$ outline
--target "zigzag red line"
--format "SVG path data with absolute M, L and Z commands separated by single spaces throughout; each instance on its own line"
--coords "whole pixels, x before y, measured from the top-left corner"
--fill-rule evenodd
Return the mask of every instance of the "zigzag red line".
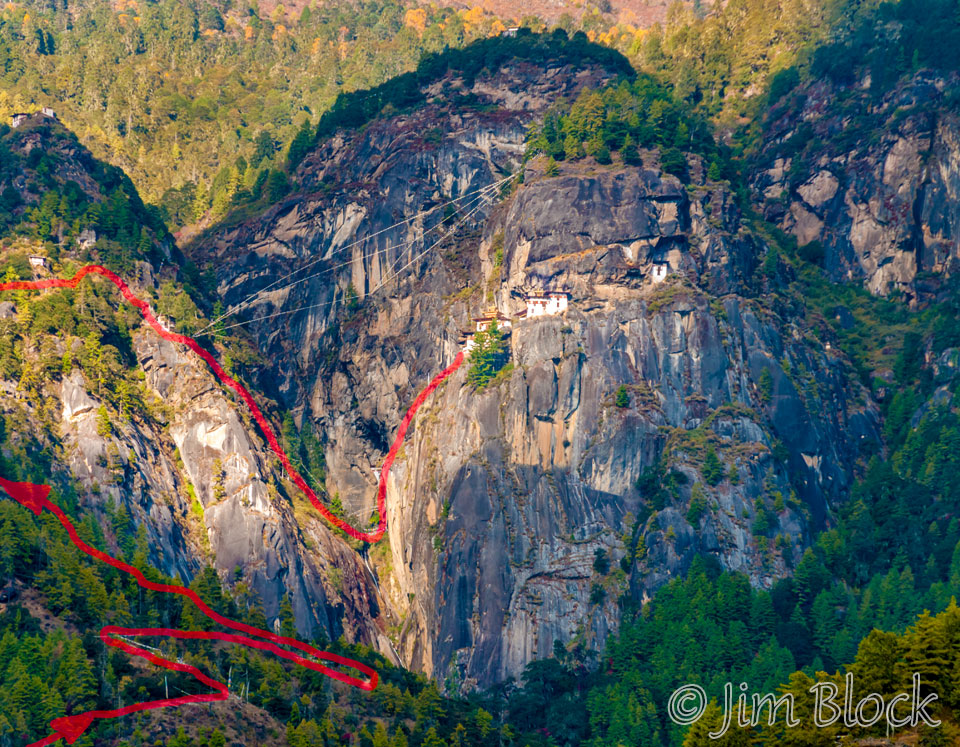
M 47 499 L 51 486 L 12 482 L 0 477 L 0 485 L 15 499 L 38 515 L 45 508 L 54 513 L 76 546 L 87 554 L 133 576 L 140 586 L 154 591 L 179 594 L 192 600 L 206 616 L 224 626 L 266 639 L 258 640 L 232 634 L 159 628 L 126 628 L 107 626 L 101 629 L 100 636 L 104 643 L 167 669 L 189 673 L 216 692 L 140 703 L 113 710 L 87 712 L 51 720 L 52 733 L 29 747 L 41 747 L 63 739 L 72 745 L 94 720 L 120 717 L 138 711 L 203 702 L 224 700 L 229 697 L 228 688 L 190 665 L 170 661 L 114 636 L 119 635 L 164 636 L 178 638 L 228 641 L 270 652 L 345 683 L 369 691 L 377 686 L 378 674 L 365 664 L 328 652 L 324 652 L 295 639 L 281 636 L 229 619 L 215 612 L 191 590 L 181 585 L 151 583 L 139 570 L 88 545 L 79 538 L 72 523 L 59 507 Z M 220 380 L 243 399 L 290 478 L 329 522 L 359 540 L 374 543 L 381 539 L 386 529 L 386 483 L 389 471 L 416 412 L 430 394 L 463 363 L 463 351 L 458 352 L 452 364 L 438 374 L 418 396 L 406 413 L 381 470 L 377 495 L 378 525 L 374 532 L 361 532 L 333 513 L 323 504 L 291 463 L 271 427 L 248 390 L 226 373 L 214 357 L 192 338 L 169 331 L 156 319 L 148 303 L 138 298 L 118 275 L 100 265 L 86 265 L 71 278 L 0 283 L 0 290 L 39 290 L 51 288 L 74 288 L 88 274 L 99 274 L 111 281 L 129 303 L 139 310 L 147 324 L 165 339 L 186 345 L 208 364 Z M 274 644 L 290 646 L 318 659 L 355 669 L 369 678 L 362 680 L 282 648 Z
M 389 470 L 401 445 L 410 422 L 425 399 L 463 363 L 463 352 L 459 351 L 451 365 L 438 374 L 418 397 L 406 414 L 381 471 L 377 494 L 378 526 L 373 532 L 360 531 L 333 513 L 325 506 L 291 463 L 271 427 L 248 390 L 226 373 L 214 357 L 197 343 L 193 338 L 168 331 L 155 317 L 148 303 L 136 297 L 123 280 L 113 272 L 99 265 L 86 265 L 70 279 L 54 279 L 0 283 L 0 290 L 37 290 L 49 288 L 75 288 L 82 279 L 92 273 L 100 274 L 115 284 L 125 299 L 140 311 L 145 321 L 164 339 L 186 345 L 204 360 L 223 383 L 235 391 L 243 399 L 267 440 L 272 451 L 277 455 L 294 484 L 303 492 L 318 511 L 332 524 L 358 540 L 375 543 L 381 539 L 386 529 L 386 483 Z

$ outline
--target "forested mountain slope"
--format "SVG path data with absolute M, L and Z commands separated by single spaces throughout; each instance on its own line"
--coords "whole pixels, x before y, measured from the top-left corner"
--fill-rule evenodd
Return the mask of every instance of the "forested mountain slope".
M 95 155 L 124 169 L 148 200 L 155 203 L 172 188 L 165 202 L 176 226 L 192 222 L 213 206 L 222 213 L 223 180 L 232 181 L 231 192 L 253 187 L 260 168 L 282 167 L 285 148 L 304 121 L 314 121 L 340 92 L 376 84 L 414 66 L 421 54 L 491 32 L 492 17 L 466 22 L 454 11 L 429 9 L 411 17 L 403 4 L 385 1 L 263 8 L 245 3 L 89 0 L 84 2 L 8 4 L 0 13 L 0 113 L 4 116 L 49 104 Z
M 362 524 L 372 517 L 378 470 L 407 405 L 473 336 L 469 361 L 426 402 L 387 483 L 389 535 L 375 548 L 349 542 L 317 520 L 277 467 L 256 430 L 198 361 L 154 336 L 105 284 L 0 299 L 4 475 L 49 483 L 95 545 L 189 583 L 229 614 L 330 644 L 386 673 L 376 694 L 364 697 L 222 646 L 190 645 L 187 653 L 251 702 L 241 717 L 212 710 L 170 744 L 242 742 L 244 725 L 262 743 L 440 745 L 711 744 L 702 723 L 687 732 L 670 721 L 665 706 L 675 686 L 698 681 L 715 697 L 727 680 L 803 694 L 812 680 L 851 672 L 885 695 L 908 687 L 911 670 L 941 695 L 943 728 L 908 733 L 922 744 L 952 744 L 960 524 L 956 487 L 960 343 L 956 281 L 954 76 L 952 3 L 834 3 L 802 14 L 800 5 L 734 1 L 709 13 L 673 11 L 662 31 L 587 30 L 630 57 L 563 30 L 492 38 L 426 57 L 388 84 L 338 95 L 331 85 L 303 128 L 284 99 L 290 148 L 209 130 L 207 142 L 238 143 L 243 160 L 223 169 L 211 196 L 176 190 L 159 207 L 145 206 L 128 178 L 95 159 L 57 122 L 38 116 L 0 135 L 1 272 L 8 278 L 70 274 L 81 261 L 97 260 L 122 271 L 174 328 L 196 335 L 261 398 L 285 445 L 335 511 Z M 3 567 L 35 620 L 9 607 L 0 657 L 7 686 L 0 726 L 14 740 L 44 734 L 45 718 L 160 692 L 159 672 L 107 654 L 89 630 L 113 619 L 196 627 L 191 610 L 142 600 L 117 578 L 78 559 L 56 528 L 3 500 Z M 144 55 L 176 52 L 199 72 L 201 44 L 242 60 L 241 7 L 220 7 L 224 29 L 170 49 L 159 31 Z M 437 42 L 457 24 L 449 11 L 424 10 L 425 24 L 399 7 L 383 15 L 387 47 L 409 33 Z M 759 728 L 719 743 L 834 744 L 835 730 Z M 162 719 L 97 731 L 90 741 L 136 743 L 172 728 Z M 267 45 L 254 21 L 251 36 L 267 61 L 286 54 L 278 15 Z M 178 118 L 167 115 L 126 130 L 125 139 L 175 131 Z M 177 248 L 166 228 L 182 214 L 204 222 Z M 537 291 L 563 293 L 566 310 L 535 316 Z M 96 4 L 68 11 L 95 46 Z M 311 8 L 322 25 L 375 6 Z M 138 9 L 143 19 L 181 16 L 163 3 Z M 847 735 L 851 742 L 883 735 L 883 724 Z M 112 8 L 102 22 L 123 24 L 124 9 Z M 499 324 L 476 331 L 491 308 Z M 16 6 L 2 18 L 29 21 Z

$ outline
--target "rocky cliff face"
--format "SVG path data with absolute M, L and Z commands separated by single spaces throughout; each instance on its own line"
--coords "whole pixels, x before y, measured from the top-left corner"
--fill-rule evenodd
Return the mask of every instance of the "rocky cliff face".
M 960 126 L 953 93 L 958 80 L 922 72 L 883 96 L 871 91 L 869 77 L 850 87 L 822 81 L 790 93 L 768 114 L 758 168 L 751 181 L 756 195 L 764 204 L 764 215 L 795 235 L 800 246 L 816 241 L 823 245 L 825 267 L 835 280 L 863 282 L 874 294 L 902 291 L 908 300 L 937 289 L 937 278 L 955 273 L 960 259 L 958 196 L 960 189 Z
M 453 683 L 485 685 L 518 674 L 529 660 L 550 655 L 555 641 L 597 649 L 619 620 L 615 599 L 629 581 L 638 598 L 685 569 L 696 552 L 715 553 L 726 567 L 744 571 L 760 586 L 783 574 L 805 544 L 807 527 L 821 523 L 827 504 L 847 487 L 860 439 L 876 437 L 876 413 L 861 391 L 848 391 L 843 363 L 755 300 L 732 293 L 712 304 L 699 283 L 709 272 L 735 279 L 745 256 L 737 237 L 704 221 L 704 204 L 724 204 L 722 190 L 703 188 L 693 199 L 676 180 L 651 170 L 614 169 L 529 181 L 487 221 L 471 276 L 493 292 L 501 312 L 519 311 L 518 290 L 533 287 L 563 288 L 572 294 L 566 314 L 518 321 L 510 329 L 512 372 L 479 393 L 466 384 L 462 370 L 446 384 L 420 421 L 392 475 L 388 494 L 391 558 L 385 588 L 400 623 L 398 647 L 405 661 Z M 330 374 L 317 377 L 311 405 L 329 438 L 330 479 L 353 504 L 373 491 L 351 489 L 351 466 L 368 458 L 372 442 L 363 443 L 343 411 L 349 399 L 378 424 L 380 403 L 410 401 L 410 379 L 424 381 L 423 361 L 449 362 L 456 351 L 456 334 L 484 304 L 483 291 L 456 299 L 434 287 L 444 272 L 439 262 L 397 302 L 376 307 L 351 338 L 344 338 Z M 642 472 L 662 462 L 673 472 L 676 487 L 664 499 L 636 487 Z M 704 460 L 712 446 L 724 475 L 704 480 Z M 630 395 L 628 407 L 615 406 L 615 391 L 623 384 Z M 387 408 L 386 432 L 394 430 L 400 408 Z M 503 268 L 493 267 L 494 245 L 503 242 Z M 613 571 L 594 564 L 599 549 L 611 559 Z M 653 267 L 668 260 L 668 276 L 658 283 Z M 380 353 L 402 339 L 395 357 Z M 760 389 L 767 370 L 769 393 Z
M 526 164 L 524 182 L 509 178 L 521 164 L 526 127 L 554 101 L 609 79 L 602 69 L 516 63 L 467 83 L 450 75 L 431 86 L 429 104 L 416 112 L 376 119 L 360 131 L 325 141 L 299 167 L 300 191 L 256 218 L 212 232 L 187 251 L 215 271 L 220 293 L 249 330 L 267 363 L 255 388 L 278 393 L 283 405 L 322 436 L 327 472 L 325 492 L 359 526 L 373 519 L 379 467 L 407 407 L 430 378 L 453 360 L 475 316 L 493 306 L 509 319 L 509 366 L 481 390 L 467 384 L 467 365 L 438 389 L 419 414 L 388 480 L 388 535 L 381 546 L 355 549 L 321 523 L 287 482 L 243 410 L 195 357 L 134 326 L 132 348 L 151 407 L 151 416 L 118 421 L 107 434 L 99 422 L 100 391 L 75 368 L 44 385 L 54 405 L 24 401 L 11 381 L 1 402 L 37 432 L 47 430 L 86 503 L 112 515 L 121 504 L 144 536 L 155 566 L 188 582 L 208 562 L 228 581 L 245 580 L 275 625 L 284 593 L 290 596 L 299 632 L 360 640 L 456 689 L 485 686 L 520 674 L 527 661 L 550 655 L 557 641 L 589 657 L 619 623 L 618 597 L 626 591 L 639 600 L 686 568 L 697 553 L 709 553 L 762 587 L 786 573 L 849 484 L 863 443 L 878 441 L 876 408 L 842 356 L 822 345 L 801 315 L 768 299 L 759 266 L 768 250 L 725 185 L 706 180 L 703 162 L 692 154 L 685 182 L 661 172 L 656 151 L 642 152 L 642 166 L 572 162 L 550 177 L 539 158 Z M 538 289 L 568 292 L 570 306 L 561 314 L 522 318 L 527 296 Z M 155 270 L 143 262 L 132 274 L 141 293 L 157 288 Z M 8 301 L 3 316 L 16 320 L 19 310 Z M 81 342 L 65 338 L 56 355 Z M 818 200 L 802 183 L 797 193 Z M 825 176 L 815 189 L 831 191 Z
M 299 632 L 309 637 L 317 633 L 334 637 L 346 632 L 348 639 L 383 646 L 377 624 L 379 613 L 372 581 L 360 558 L 307 510 L 295 512 L 281 482 L 275 459 L 265 450 L 244 410 L 229 398 L 200 360 L 146 330 L 137 339 L 137 353 L 149 386 L 167 405 L 172 416 L 165 425 L 183 476 L 189 480 L 199 505 L 192 509 L 201 515 L 198 529 L 207 557 L 225 578 L 236 580 L 235 570 L 263 603 L 268 620 L 277 621 L 281 597 L 288 593 Z
M 149 416 L 102 419 L 107 413 L 98 383 L 86 378 L 79 367 L 66 367 L 62 376 L 49 376 L 40 392 L 28 397 L 17 383 L 0 379 L 0 411 L 14 430 L 10 443 L 23 443 L 35 437 L 51 461 L 42 479 L 76 493 L 82 505 L 100 515 L 112 529 L 107 538 L 110 552 L 143 548 L 151 565 L 188 585 L 205 565 L 212 565 L 231 586 L 242 579 L 248 587 L 247 598 L 261 606 L 270 624 L 279 627 L 281 599 L 288 594 L 299 632 L 308 638 L 318 635 L 365 642 L 390 653 L 376 596 L 375 581 L 363 560 L 285 488 L 277 462 L 266 449 L 241 404 L 230 399 L 204 363 L 187 350 L 163 340 L 147 327 L 131 329 L 136 362 L 143 376 L 142 396 L 148 403 Z M 44 354 L 60 357 L 69 349 L 75 361 L 82 346 L 78 337 L 52 337 L 44 342 Z M 141 262 L 136 292 L 143 296 L 152 286 L 152 268 Z M 9 302 L 5 325 L 28 312 Z
M 234 306 L 282 275 L 303 283 L 262 295 L 250 313 L 251 326 L 290 407 L 324 433 L 328 490 L 361 522 L 372 515 L 378 469 L 404 411 L 429 378 L 453 359 L 472 318 L 492 304 L 515 320 L 529 289 L 559 289 L 571 293 L 565 314 L 513 321 L 509 336 L 511 366 L 480 392 L 467 385 L 465 368 L 446 382 L 421 410 L 388 483 L 389 550 L 372 551 L 392 640 L 405 664 L 431 673 L 452 688 L 486 685 L 518 674 L 529 660 L 551 654 L 555 641 L 596 651 L 618 622 L 617 595 L 629 587 L 638 599 L 685 569 L 697 551 L 715 554 L 726 567 L 744 571 L 760 586 L 785 573 L 850 480 L 861 442 L 877 440 L 877 410 L 841 356 L 825 348 L 802 323 L 770 307 L 754 270 L 767 248 L 743 220 L 729 190 L 703 178 L 703 165 L 691 155 L 689 185 L 660 172 L 655 152 L 644 153 L 643 167 L 564 165 L 559 176 L 546 178 L 536 160 L 527 166 L 525 183 L 458 224 L 469 208 L 445 216 L 454 234 L 420 238 L 443 215 L 420 215 L 441 199 L 477 190 L 518 164 L 525 124 L 550 98 L 514 69 L 494 81 L 478 80 L 472 92 L 501 103 L 495 111 L 435 109 L 374 122 L 360 134 L 328 142 L 303 165 L 301 177 L 315 192 L 297 195 L 261 218 L 207 238 L 192 254 L 216 267 L 221 291 Z M 541 79 L 568 96 L 592 76 L 556 69 Z M 349 303 L 348 282 L 363 300 L 357 310 Z M 284 327 L 256 317 L 283 312 Z M 626 407 L 615 402 L 621 385 L 629 397 Z
M 258 598 L 269 621 L 277 621 L 282 595 L 290 596 L 299 632 L 309 637 L 316 633 L 378 644 L 378 613 L 373 583 L 361 559 L 315 518 L 304 512 L 294 517 L 293 505 L 277 488 L 282 488 L 275 466 L 238 405 L 230 400 L 201 361 L 146 329 L 135 335 L 135 347 L 148 391 L 160 401 L 161 422 L 130 421 L 116 424 L 110 436 L 98 428 L 97 411 L 100 404 L 77 369 L 60 382 L 62 447 L 67 467 L 88 493 L 87 504 L 105 509 L 107 501 L 124 506 L 136 525 L 144 528 L 153 566 L 188 583 L 202 566 L 210 563 L 231 583 L 242 578 Z

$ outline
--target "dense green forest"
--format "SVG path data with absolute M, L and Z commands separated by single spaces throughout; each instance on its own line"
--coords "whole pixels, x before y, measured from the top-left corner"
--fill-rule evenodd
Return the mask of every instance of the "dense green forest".
M 879 98 L 902 76 L 923 68 L 950 71 L 960 68 L 960 33 L 957 22 L 958 6 L 954 0 L 833 0 L 811 3 L 804 0 L 779 0 L 773 3 L 756 0 L 732 0 L 708 13 L 674 4 L 665 23 L 646 30 L 633 30 L 620 24 L 598 38 L 625 53 L 636 67 L 670 86 L 676 98 L 710 117 L 746 155 L 759 145 L 760 127 L 768 107 L 802 82 L 827 79 L 849 86 L 868 74 L 870 91 Z
M 715 142 L 708 121 L 692 112 L 689 106 L 677 100 L 669 88 L 644 73 L 632 81 L 626 79 L 597 91 L 585 87 L 574 102 L 557 102 L 545 115 L 542 122 L 532 129 L 529 136 L 526 157 L 543 152 L 549 159 L 547 169 L 553 169 L 552 161 L 575 160 L 589 156 L 602 165 L 612 163 L 611 152 L 618 152 L 624 164 L 638 166 L 641 162 L 639 148 L 657 149 L 662 169 L 667 173 L 683 176 L 687 170 L 686 152 L 694 152 L 706 158 L 708 178 L 717 180 L 734 176 L 735 172 L 727 149 L 719 147 Z
M 162 206 L 171 229 L 193 222 L 208 214 L 222 216 L 234 200 L 275 199 L 287 190 L 288 146 L 300 137 L 291 162 L 297 163 L 314 127 L 320 135 L 357 119 L 359 99 L 338 99 L 338 94 L 373 87 L 415 68 L 424 53 L 441 51 L 501 31 L 503 22 L 477 9 L 459 12 L 430 5 L 415 9 L 390 0 L 312 5 L 299 12 L 279 7 L 268 15 L 249 2 L 150 2 L 93 0 L 77 4 L 34 2 L 7 5 L 0 13 L 0 115 L 48 104 L 96 155 L 124 169 L 147 200 Z M 604 15 L 593 13 L 561 25 L 571 32 L 578 24 L 594 39 L 623 51 L 637 68 L 668 84 L 676 99 L 723 123 L 724 129 L 738 129 L 805 76 L 827 76 L 846 81 L 855 69 L 870 69 L 873 89 L 881 92 L 899 75 L 921 67 L 955 68 L 958 64 L 955 2 L 835 2 L 811 5 L 800 0 L 772 4 L 739 0 L 710 13 L 674 6 L 662 28 L 639 29 L 620 22 L 603 31 Z M 389 84 L 389 97 L 407 98 L 402 78 Z M 537 30 L 544 25 L 531 17 L 524 22 Z M 337 102 L 339 113 L 321 119 Z
M 232 191 L 254 189 L 262 167 L 283 168 L 286 148 L 304 122 L 315 123 L 341 92 L 370 87 L 414 67 L 423 53 L 461 45 L 467 40 L 496 32 L 503 24 L 483 13 L 466 14 L 430 6 L 416 11 L 395 0 L 321 4 L 298 11 L 278 7 L 273 13 L 261 16 L 256 3 L 165 0 L 159 2 L 90 0 L 82 3 L 30 2 L 6 5 L 0 12 L 0 116 L 51 104 L 65 123 L 95 155 L 125 170 L 148 202 L 165 204 L 172 227 L 194 221 L 210 207 L 222 212 Z

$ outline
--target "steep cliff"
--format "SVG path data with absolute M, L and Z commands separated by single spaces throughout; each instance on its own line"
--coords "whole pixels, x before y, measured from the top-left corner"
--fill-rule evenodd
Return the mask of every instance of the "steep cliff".
M 756 197 L 762 202 L 765 216 L 796 236 L 800 246 L 818 242 L 811 255 L 823 255 L 823 265 L 833 280 L 862 282 L 872 293 L 884 295 L 898 290 L 908 301 L 923 293 L 937 292 L 939 278 L 955 273 L 959 259 L 957 198 L 960 181 L 957 156 L 960 131 L 955 99 L 956 75 L 919 71 L 890 90 L 874 90 L 868 73 L 853 83 L 835 82 L 828 78 L 806 84 L 785 95 L 765 116 L 763 143 L 751 182 Z
M 154 399 L 154 418 L 112 416 L 109 428 L 103 427 L 101 399 L 78 367 L 45 384 L 40 397 L 26 397 L 11 386 L 5 390 L 3 415 L 18 425 L 10 445 L 28 446 L 31 434 L 43 434 L 36 446 L 49 449 L 56 457 L 49 480 L 74 484 L 84 506 L 110 518 L 122 510 L 133 524 L 117 526 L 119 547 L 142 530 L 151 565 L 188 584 L 204 565 L 211 564 L 228 582 L 245 581 L 271 623 L 278 620 L 282 596 L 289 595 L 300 633 L 340 636 L 376 645 L 379 637 L 374 584 L 361 559 L 298 500 L 296 511 L 282 484 L 275 464 L 239 405 L 228 398 L 203 363 L 145 329 L 133 332 L 137 361 L 144 374 L 144 394 Z
M 878 441 L 876 408 L 841 354 L 824 348 L 805 321 L 768 299 L 759 265 L 769 249 L 744 219 L 728 186 L 707 180 L 699 156 L 688 155 L 688 183 L 660 171 L 657 151 L 641 151 L 642 166 L 600 165 L 591 160 L 561 165 L 558 176 L 547 176 L 542 158 L 528 163 L 523 184 L 460 224 L 464 211 L 448 210 L 447 223 L 456 233 L 437 241 L 424 233 L 443 218 L 420 214 L 441 200 L 475 191 L 518 166 L 525 124 L 552 99 L 604 76 L 561 68 L 540 72 L 510 67 L 475 81 L 471 92 L 486 103 L 481 111 L 436 103 L 417 112 L 376 119 L 359 133 L 338 134 L 305 160 L 299 175 L 307 189 L 258 219 L 215 233 L 190 249 L 191 256 L 216 268 L 219 291 L 235 307 L 261 288 L 267 289 L 243 312 L 290 408 L 324 434 L 328 492 L 354 517 L 372 516 L 378 466 L 406 406 L 432 374 L 452 360 L 473 317 L 492 304 L 513 322 L 509 334 L 511 365 L 480 391 L 468 385 L 464 369 L 444 384 L 420 414 L 388 483 L 389 550 L 372 550 L 392 638 L 405 665 L 434 674 L 452 689 L 490 684 L 519 674 L 528 661 L 550 655 L 556 641 L 582 652 L 597 651 L 619 620 L 618 595 L 629 588 L 638 600 L 686 568 L 697 552 L 714 553 L 727 568 L 742 570 L 760 587 L 785 574 L 850 483 L 861 443 Z M 564 314 L 518 320 L 528 290 L 566 290 L 571 298 Z M 438 84 L 438 91 L 460 87 L 455 76 Z

